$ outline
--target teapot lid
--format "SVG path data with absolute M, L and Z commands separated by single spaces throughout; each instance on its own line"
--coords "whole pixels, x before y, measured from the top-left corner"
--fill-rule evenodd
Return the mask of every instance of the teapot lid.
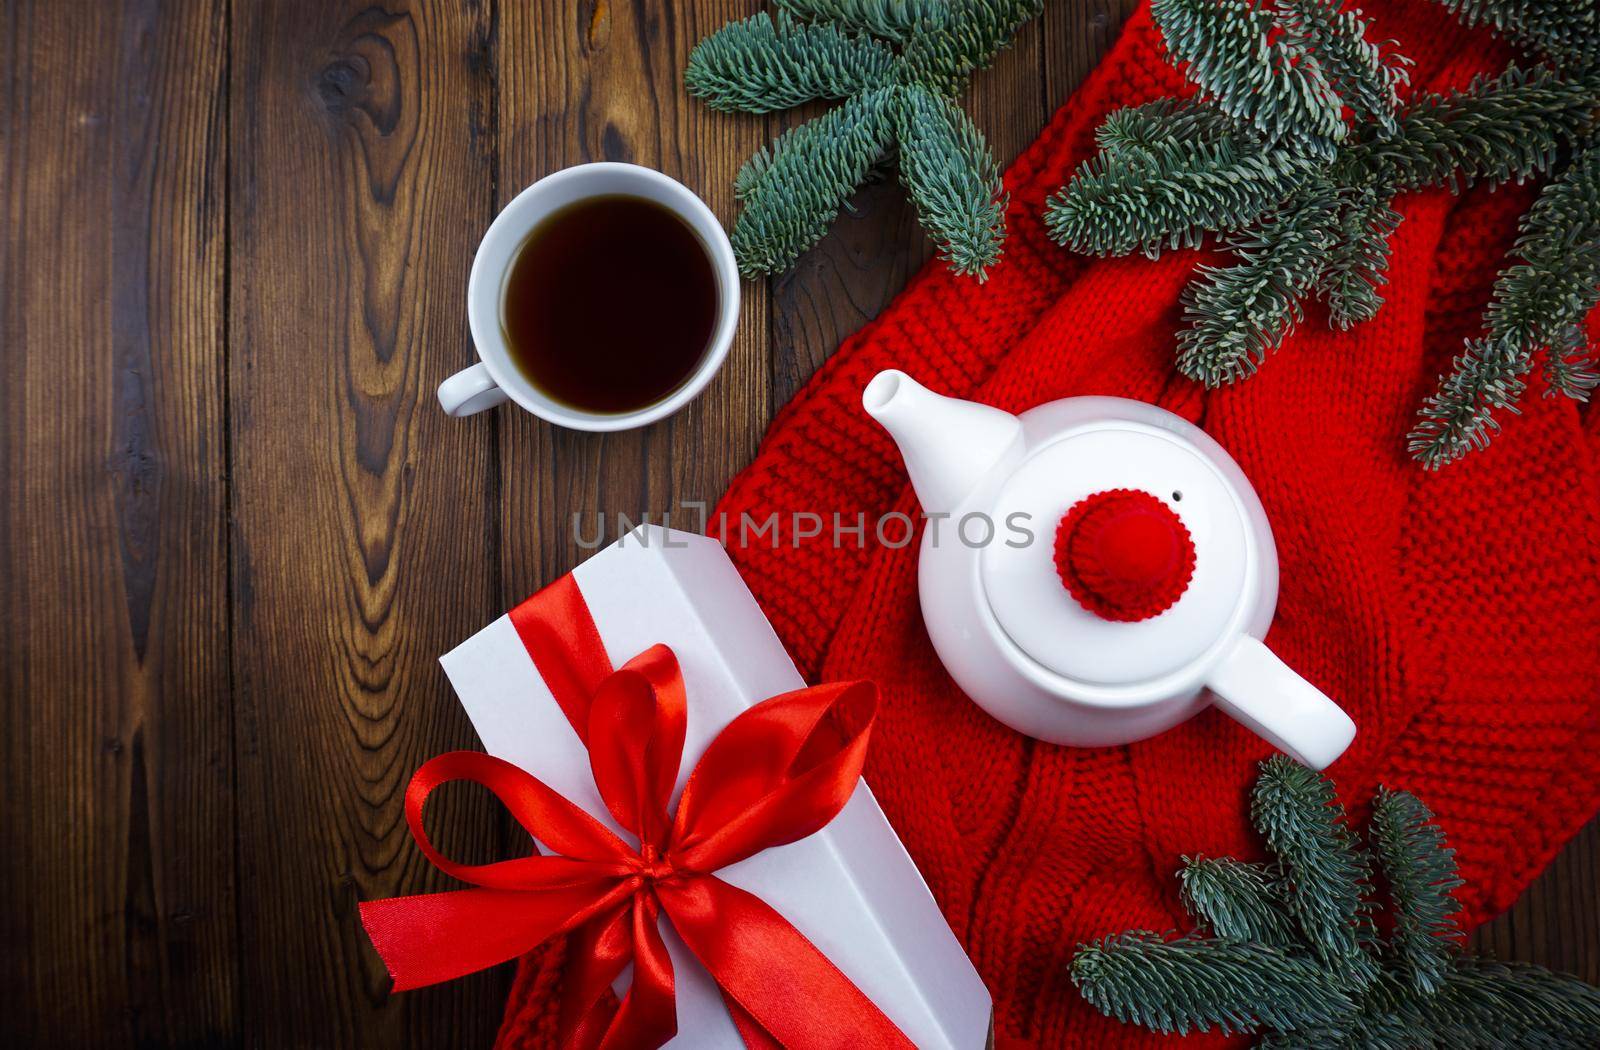
M 1186 422 L 1142 404 L 1140 414 L 1158 422 L 1104 415 L 1056 434 L 1029 454 L 999 489 L 991 514 L 1002 527 L 1025 522 L 1033 542 L 994 542 L 984 548 L 979 563 L 983 592 L 1001 630 L 1024 655 L 1048 671 L 1091 689 L 1117 691 L 1176 675 L 1224 647 L 1245 628 L 1263 590 L 1262 546 L 1273 561 L 1264 512 L 1237 466 L 1212 439 Z

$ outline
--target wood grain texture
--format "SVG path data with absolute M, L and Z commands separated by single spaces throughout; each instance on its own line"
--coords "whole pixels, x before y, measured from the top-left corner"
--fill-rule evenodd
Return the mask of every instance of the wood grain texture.
M 1506 961 L 1532 962 L 1577 976 L 1590 983 L 1600 985 L 1600 816 L 1576 835 L 1506 913 L 1477 929 L 1468 941 L 1471 950 Z
M 437 656 L 497 614 L 490 505 L 494 460 L 485 429 L 455 426 L 440 412 L 433 391 L 468 340 L 463 307 L 467 271 L 478 237 L 493 216 L 493 12 L 487 5 L 420 0 L 377 7 L 354 3 L 237 5 L 232 30 L 230 378 L 233 497 L 234 658 L 239 820 L 239 934 L 245 1039 L 261 1046 L 482 1045 L 492 1037 L 505 975 L 488 973 L 417 996 L 388 997 L 386 975 L 355 921 L 357 900 L 447 886 L 412 845 L 402 817 L 402 791 L 412 772 L 429 756 L 476 742 L 437 665 Z M 450 792 L 431 808 L 451 855 L 486 858 L 501 847 L 498 818 L 484 796 Z
M 1045 96 L 1051 112 L 1065 102 L 1071 93 L 1097 64 L 1101 55 L 1115 42 L 1123 23 L 1138 5 L 1138 0 L 1054 0 L 1047 4 L 1045 15 L 1046 27 L 1044 50 Z
M 5 858 L 0 863 L 0 980 L 7 1045 L 199 1043 L 238 1031 L 227 611 L 223 381 L 223 3 L 51 3 L 7 3 L 0 20 L 7 92 L 0 142 L 5 247 L 0 280 L 0 452 L 6 498 L 0 510 L 0 681 L 4 688 L 3 791 Z
M 612 538 L 618 513 L 687 525 L 753 455 L 767 421 L 851 332 L 883 309 L 931 252 L 895 179 L 863 190 L 829 236 L 787 276 L 744 284 L 741 328 L 726 368 L 689 410 L 644 432 L 601 436 L 558 431 L 514 410 L 448 421 L 433 400 L 438 381 L 473 360 L 463 300 L 472 251 L 496 210 L 537 177 L 582 160 L 634 160 L 681 178 L 731 223 L 733 175 L 746 156 L 794 118 L 715 115 L 687 98 L 678 79 L 691 46 L 725 21 L 760 9 L 758 0 L 487 0 L 15 1 L 0 9 L 6 95 L 0 126 L 0 193 L 6 227 L 0 261 L 0 588 L 0 673 L 6 858 L 0 862 L 0 1032 L 8 1045 L 475 1046 L 493 1038 L 510 971 L 395 997 L 355 922 L 357 900 L 447 887 L 413 849 L 401 817 L 401 789 L 425 757 L 477 743 L 436 664 L 436 656 L 581 559 L 601 523 Z M 965 101 L 1004 162 L 1025 146 L 1111 42 L 1134 0 L 1049 0 L 1045 15 L 972 84 Z M 1477 949 L 1600 978 L 1600 820 L 1577 837 L 1511 911 L 1473 936 Z M 471 861 L 512 854 L 526 841 L 484 796 L 459 792 L 429 807 L 445 851 Z

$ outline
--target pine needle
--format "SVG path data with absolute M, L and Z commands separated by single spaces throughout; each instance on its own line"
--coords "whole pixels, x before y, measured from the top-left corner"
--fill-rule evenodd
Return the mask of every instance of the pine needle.
M 1068 185 L 1048 200 L 1045 223 L 1053 239 L 1076 250 L 1099 255 L 1121 255 L 1137 249 L 1154 258 L 1165 247 L 1197 247 L 1206 231 L 1238 230 L 1281 206 L 1318 167 L 1315 159 L 1280 149 L 1240 147 L 1234 139 L 1219 135 L 1214 141 L 1158 142 L 1148 148 L 1121 147 L 1086 160 Z M 1130 126 L 1113 133 L 1141 134 L 1143 130 Z
M 1410 434 L 1410 448 L 1429 468 L 1437 468 L 1487 444 L 1499 427 L 1494 412 L 1516 411 L 1537 351 L 1547 350 L 1547 375 L 1554 390 L 1582 399 L 1594 385 L 1582 323 L 1600 300 L 1600 145 L 1584 150 L 1560 177 L 1546 186 L 1526 216 L 1512 254 L 1522 260 L 1499 275 L 1486 316 L 1487 335 L 1469 342 L 1420 413 L 1422 420 Z
M 1252 374 L 1269 352 L 1280 346 L 1303 316 L 1301 304 L 1322 273 L 1333 238 L 1337 207 L 1331 198 L 1311 198 L 1287 215 L 1279 216 L 1224 242 L 1241 259 L 1237 266 L 1198 266 L 1198 278 L 1181 293 L 1186 328 L 1178 333 L 1178 368 L 1185 374 L 1214 388 Z
M 947 0 L 951 12 L 943 22 L 929 31 L 917 34 L 906 41 L 903 79 L 907 82 L 919 82 L 948 96 L 957 95 L 973 72 L 986 67 L 1014 37 L 1022 25 L 1038 16 L 1043 9 L 1043 0 Z
M 884 88 L 850 98 L 837 108 L 782 135 L 769 150 L 756 154 L 737 178 L 736 186 L 745 203 L 730 238 L 745 277 L 787 269 L 799 255 L 817 242 L 890 141 L 894 88 Z
M 1287 915 L 1285 896 L 1274 872 L 1265 865 L 1247 863 L 1230 858 L 1210 859 L 1185 857 L 1185 866 L 1180 873 L 1180 895 L 1186 911 L 1219 938 L 1258 942 L 1286 949 L 1301 943 L 1295 928 Z
M 918 209 L 919 220 L 955 272 L 982 278 L 986 269 L 1000 258 L 1006 201 L 997 165 L 981 133 L 958 107 L 918 84 L 899 89 L 895 113 L 901 177 Z
M 1600 385 L 1600 372 L 1596 368 L 1593 349 L 1584 326 L 1581 322 L 1562 327 L 1552 335 L 1544 371 L 1547 387 L 1546 396 L 1562 395 L 1577 401 L 1587 401 L 1595 388 Z
M 1482 180 L 1494 185 L 1523 180 L 1550 169 L 1564 148 L 1581 138 L 1594 124 L 1595 99 L 1600 96 L 1600 80 L 1565 81 L 1546 66 L 1524 71 L 1514 66 L 1498 77 L 1479 76 L 1467 89 L 1443 95 L 1426 95 L 1401 112 L 1397 134 L 1365 144 L 1355 159 L 1380 182 L 1399 191 L 1445 185 L 1455 193 Z
M 1569 976 L 1526 965 L 1465 958 L 1454 961 L 1438 994 L 1405 998 L 1398 1004 L 1393 1019 L 1407 1031 L 1429 1033 L 1433 1041 L 1429 1045 L 1445 1050 L 1568 1050 L 1600 1046 L 1600 989 Z
M 1436 469 L 1474 450 L 1486 447 L 1501 425 L 1493 414 L 1499 410 L 1519 414 L 1518 404 L 1526 388 L 1526 377 L 1532 358 L 1513 343 L 1488 339 L 1469 340 L 1463 352 L 1453 360 L 1450 372 L 1442 379 L 1438 392 L 1428 397 L 1419 413 L 1421 421 L 1411 432 L 1407 448 L 1429 469 Z
M 1341 193 L 1339 216 L 1334 231 L 1334 242 L 1315 287 L 1328 303 L 1330 324 L 1344 330 L 1374 317 L 1382 306 L 1383 300 L 1379 290 L 1387 281 L 1386 273 L 1390 252 L 1390 239 L 1401 222 L 1401 216 L 1391 205 L 1392 197 L 1371 186 L 1361 186 Z
M 1251 813 L 1253 821 L 1284 869 L 1290 913 L 1295 917 L 1315 956 L 1341 977 L 1358 987 L 1373 978 L 1376 969 L 1364 950 L 1374 937 L 1368 900 L 1369 864 L 1347 826 L 1331 781 L 1280 754 L 1265 762 L 1254 792 Z
M 1561 176 L 1547 185 L 1524 218 L 1512 255 L 1522 261 L 1501 274 L 1486 314 L 1488 336 L 1527 345 L 1557 342 L 1557 331 L 1582 324 L 1600 299 L 1600 144 L 1582 151 Z M 1600 104 L 1600 94 L 1591 103 Z
M 1342 116 L 1343 103 L 1317 61 L 1275 31 L 1273 9 L 1244 0 L 1151 0 L 1151 13 L 1175 61 L 1185 64 L 1186 75 L 1225 112 L 1255 126 L 1269 144 L 1290 144 L 1307 152 L 1329 157 L 1348 130 Z
M 943 24 L 950 11 L 947 0 L 776 0 L 779 6 L 794 18 L 814 22 L 831 22 L 844 29 L 868 33 L 893 43 L 904 43 L 916 33 L 929 31 Z
M 888 83 L 897 60 L 890 49 L 865 37 L 849 35 L 830 25 L 802 23 L 780 13 L 776 21 L 763 13 L 729 24 L 700 42 L 691 52 L 684 76 L 687 89 L 714 110 L 762 113 L 785 109 L 820 98 L 842 98 Z
M 1378 862 L 1388 884 L 1394 928 L 1391 940 L 1399 962 L 1418 991 L 1431 994 L 1442 987 L 1450 968 L 1459 933 L 1454 918 L 1460 907 L 1453 894 L 1463 883 L 1456 868 L 1453 851 L 1446 846 L 1443 833 L 1433 821 L 1433 814 L 1412 794 L 1380 789 L 1373 803 L 1371 834 Z
M 1253 1033 L 1263 1027 L 1291 1030 L 1342 1023 L 1355 1012 L 1354 1003 L 1341 991 L 1330 986 L 1315 967 L 1267 946 L 1227 940 L 1189 937 L 1168 941 L 1149 931 L 1133 931 L 1080 948 L 1071 965 L 1071 979 L 1085 999 L 1109 1016 L 1169 1035 L 1217 1030 L 1225 1034 Z
M 1333 90 L 1361 117 L 1376 122 L 1386 133 L 1395 130 L 1394 111 L 1399 107 L 1398 90 L 1408 82 L 1407 61 L 1391 54 L 1386 56 L 1382 48 L 1366 39 L 1366 25 L 1359 10 L 1342 10 L 1339 0 L 1274 0 L 1285 45 L 1318 64 Z
M 1137 106 L 1124 107 L 1108 114 L 1096 132 L 1097 145 L 1106 153 L 1115 154 L 1135 150 L 1149 152 L 1186 143 L 1214 144 L 1238 138 L 1242 125 L 1214 106 L 1189 99 L 1166 98 Z
M 1588 0 L 1438 0 L 1469 25 L 1485 25 L 1555 60 L 1563 66 L 1592 66 L 1600 56 L 1600 10 Z

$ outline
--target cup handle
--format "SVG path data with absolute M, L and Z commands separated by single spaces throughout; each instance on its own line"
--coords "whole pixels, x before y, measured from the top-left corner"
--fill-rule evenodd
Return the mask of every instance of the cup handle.
M 1294 672 L 1261 641 L 1244 635 L 1213 671 L 1207 683 L 1218 705 L 1233 718 L 1303 764 L 1317 770 L 1323 770 L 1343 753 L 1355 736 L 1356 726 L 1350 717 L 1328 697 Z
M 443 409 L 449 416 L 459 418 L 477 413 L 505 402 L 509 397 L 493 380 L 484 364 L 479 362 L 447 378 L 438 388 L 438 398 Z

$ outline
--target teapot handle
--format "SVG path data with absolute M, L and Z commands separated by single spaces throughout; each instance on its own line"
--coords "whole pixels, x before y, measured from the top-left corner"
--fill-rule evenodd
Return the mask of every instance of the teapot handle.
M 1207 683 L 1218 706 L 1239 722 L 1303 764 L 1317 770 L 1325 769 L 1344 752 L 1355 736 L 1356 726 L 1350 717 L 1328 697 L 1294 672 L 1261 641 L 1245 635 L 1213 670 Z

